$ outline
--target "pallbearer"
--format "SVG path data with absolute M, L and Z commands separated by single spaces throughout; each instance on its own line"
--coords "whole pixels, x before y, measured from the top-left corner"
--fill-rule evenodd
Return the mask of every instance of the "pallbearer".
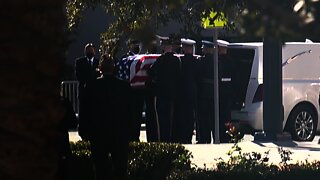
M 203 55 L 200 59 L 199 64 L 199 70 L 198 93 L 198 122 L 199 132 L 197 132 L 199 139 L 198 143 L 204 144 L 211 143 L 211 136 L 214 132 L 214 75 L 214 62 L 213 60 L 214 46 L 213 42 L 202 40 L 202 51 Z
M 172 43 L 171 39 L 167 38 L 162 38 L 161 45 L 163 49 L 163 53 L 150 68 L 149 73 L 155 85 L 156 104 L 156 108 L 159 125 L 159 129 L 160 139 L 161 142 L 172 142 L 172 124 L 175 120 L 176 108 L 176 100 L 178 92 L 177 90 L 180 71 L 180 59 L 173 54 L 172 49 Z
M 179 143 L 190 144 L 192 139 L 194 127 L 195 127 L 196 115 L 197 93 L 197 60 L 194 56 L 194 51 L 195 41 L 190 39 L 186 39 L 182 38 L 181 41 L 184 54 L 181 58 L 181 74 L 179 80 L 178 106 L 177 120 L 174 124 L 174 140 Z
M 227 55 L 228 42 L 222 40 L 218 40 L 218 56 L 219 72 L 218 70 L 219 78 L 219 123 L 220 129 L 219 127 L 220 141 L 222 143 L 229 142 L 231 138 L 230 137 L 226 132 L 227 128 L 225 124 L 231 120 L 231 106 L 232 106 L 231 102 L 233 98 L 232 89 L 232 80 L 233 74 L 235 70 L 233 64 Z

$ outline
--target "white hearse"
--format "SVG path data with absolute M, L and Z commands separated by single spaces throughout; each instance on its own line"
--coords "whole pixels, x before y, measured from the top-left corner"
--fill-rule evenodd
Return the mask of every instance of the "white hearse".
M 314 43 L 310 41 L 304 42 L 289 42 L 284 44 L 282 49 L 283 91 L 283 103 L 284 111 L 283 130 L 291 133 L 293 140 L 302 141 L 312 141 L 316 132 L 319 131 L 320 123 L 319 119 L 320 115 L 319 104 L 320 82 L 320 43 Z M 232 87 L 234 95 L 232 99 L 232 110 L 231 121 L 238 127 L 239 131 L 245 134 L 252 134 L 259 131 L 263 131 L 263 43 L 230 43 L 228 47 L 228 54 L 230 60 L 236 68 L 232 78 Z

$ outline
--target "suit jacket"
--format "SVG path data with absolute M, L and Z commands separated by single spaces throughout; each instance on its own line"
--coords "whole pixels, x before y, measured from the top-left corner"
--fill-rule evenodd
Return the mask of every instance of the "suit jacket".
M 84 99 L 85 103 L 84 112 L 85 113 L 84 117 L 78 125 L 83 127 L 80 129 L 83 130 L 82 134 L 86 135 L 90 138 L 108 138 L 118 141 L 127 141 L 129 134 L 129 130 L 128 128 L 132 127 L 131 123 L 131 98 L 130 93 L 131 91 L 129 83 L 120 80 L 111 75 L 107 75 L 97 79 L 89 83 L 85 88 L 86 91 Z
M 82 96 L 83 92 L 83 88 L 85 87 L 87 83 L 95 79 L 100 76 L 100 74 L 97 70 L 99 62 L 100 61 L 96 58 L 93 59 L 93 61 L 92 65 L 88 62 L 88 58 L 86 57 L 83 57 L 76 59 L 75 71 L 77 80 L 79 81 L 79 95 Z

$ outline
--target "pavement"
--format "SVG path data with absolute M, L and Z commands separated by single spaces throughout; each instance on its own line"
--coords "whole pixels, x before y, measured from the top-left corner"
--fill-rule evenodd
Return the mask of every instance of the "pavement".
M 291 160 L 286 162 L 294 164 L 298 162 L 304 162 L 306 161 L 311 162 L 316 161 L 320 161 L 320 145 L 318 142 L 320 137 L 316 136 L 312 142 L 298 142 L 290 140 L 278 141 L 255 141 L 252 135 L 245 135 L 244 139 L 238 143 L 242 153 L 248 153 L 255 152 L 260 153 L 264 157 L 265 152 L 269 152 L 268 156 L 269 160 L 268 163 L 272 164 L 277 165 L 281 162 L 281 158 L 278 149 L 281 148 L 286 151 L 290 151 L 292 153 L 290 156 Z M 193 144 L 184 144 L 185 147 L 191 152 L 193 156 L 192 161 L 193 166 L 201 168 L 214 168 L 216 164 L 221 157 L 225 162 L 230 158 L 227 154 L 232 148 L 234 144 L 232 143 L 210 144 L 195 144 L 195 136 L 193 139 Z M 81 140 L 76 131 L 70 131 L 69 134 L 70 141 L 76 141 Z M 145 130 L 142 130 L 140 134 L 140 141 L 146 142 L 146 135 Z
M 263 157 L 266 152 L 270 153 L 267 156 L 269 159 L 268 163 L 276 165 L 279 165 L 281 161 L 281 157 L 278 150 L 282 147 L 284 151 L 289 151 L 293 154 L 290 155 L 291 160 L 286 163 L 293 164 L 299 162 L 305 162 L 306 160 L 309 162 L 316 161 L 320 161 L 320 146 L 318 143 L 318 137 L 311 142 L 280 141 L 267 142 L 257 141 L 252 140 L 239 142 L 238 145 L 241 149 L 241 153 L 248 153 L 255 152 L 260 153 Z M 192 162 L 195 166 L 200 167 L 214 168 L 217 162 L 219 162 L 219 158 L 222 158 L 225 162 L 231 158 L 227 154 L 232 148 L 234 144 L 230 143 L 224 143 L 222 144 L 205 144 L 197 145 L 199 144 L 189 145 L 185 145 L 186 148 L 192 152 L 193 156 Z

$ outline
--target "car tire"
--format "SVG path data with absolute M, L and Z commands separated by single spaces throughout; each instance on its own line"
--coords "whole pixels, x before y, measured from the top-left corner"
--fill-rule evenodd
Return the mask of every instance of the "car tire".
M 318 122 L 316 114 L 313 110 L 313 109 L 306 105 L 299 105 L 292 110 L 288 118 L 287 126 L 287 130 L 291 133 L 292 139 L 296 141 L 312 141 L 314 138 L 316 133 L 317 125 Z

